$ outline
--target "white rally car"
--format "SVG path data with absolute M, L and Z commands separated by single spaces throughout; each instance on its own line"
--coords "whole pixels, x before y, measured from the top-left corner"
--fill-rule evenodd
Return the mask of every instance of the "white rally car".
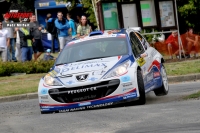
M 166 71 L 163 64 L 164 60 L 161 54 L 157 50 L 150 46 L 143 36 L 133 28 L 128 29 L 117 30 L 104 33 L 100 31 L 93 32 L 87 37 L 69 42 L 64 48 L 58 57 L 50 71 L 40 80 L 38 90 L 39 103 L 42 114 L 52 112 L 66 112 L 104 107 L 124 102 L 130 102 L 134 101 L 140 104 L 145 104 L 146 101 L 145 94 L 151 91 L 155 92 L 156 96 L 167 95 L 169 89 Z

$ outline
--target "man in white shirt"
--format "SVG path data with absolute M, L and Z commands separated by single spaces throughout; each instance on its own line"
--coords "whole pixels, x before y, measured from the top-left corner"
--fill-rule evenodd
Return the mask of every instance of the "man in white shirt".
M 12 28 L 8 27 L 10 28 L 6 27 L 4 28 L 7 29 L 8 33 L 8 35 L 10 38 L 10 45 L 8 47 L 8 53 L 7 57 L 8 61 L 15 61 L 16 63 L 15 50 L 15 41 L 14 28 Z M 9 19 L 4 13 L 4 19 L 3 23 L 13 23 L 13 21 L 9 20 Z
M 7 61 L 7 49 L 10 44 L 10 38 L 8 36 L 8 31 L 7 30 L 2 28 L 3 26 L 2 27 L 2 22 L 0 19 L 0 56 L 2 57 L 2 61 L 5 62 Z

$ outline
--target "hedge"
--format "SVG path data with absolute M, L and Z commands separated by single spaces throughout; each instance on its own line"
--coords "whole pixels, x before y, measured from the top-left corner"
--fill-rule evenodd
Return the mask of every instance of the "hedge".
M 13 73 L 24 73 L 28 74 L 39 73 L 47 73 L 53 65 L 54 63 L 54 61 L 44 61 L 40 60 L 42 61 L 36 61 L 35 63 L 35 61 L 21 62 L 0 62 L 0 74 L 1 78 L 3 76 L 9 76 Z

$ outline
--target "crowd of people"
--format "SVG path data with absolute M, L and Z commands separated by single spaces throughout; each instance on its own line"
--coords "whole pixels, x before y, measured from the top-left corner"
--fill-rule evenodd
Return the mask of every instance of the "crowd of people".
M 193 33 L 193 29 L 191 28 L 189 28 L 185 34 L 186 35 L 182 38 L 182 42 L 184 39 L 185 41 L 186 46 L 185 44 L 183 47 L 180 47 L 178 39 L 178 32 L 176 31 L 172 31 L 172 33 L 167 39 L 165 42 L 167 45 L 168 50 L 170 58 L 171 59 L 173 59 L 173 55 L 177 58 L 179 58 L 179 53 L 183 53 L 182 51 L 184 51 L 184 53 L 188 57 L 193 57 L 192 53 L 193 53 L 194 50 L 194 57 L 199 57 L 199 39 L 198 35 L 197 35 Z M 193 52 L 192 50 L 193 48 Z
M 0 54 L 2 62 L 11 61 L 21 61 L 23 62 L 32 60 L 32 56 L 36 62 L 41 55 L 41 54 L 45 52 L 42 42 L 42 29 L 43 29 L 40 25 L 36 20 L 36 16 L 33 14 L 29 19 L 30 27 L 14 28 L 3 27 L 2 24 L 5 23 L 14 23 L 10 20 L 4 14 L 4 21 L 0 20 Z M 70 13 L 67 13 L 65 17 L 64 17 L 62 12 L 58 11 L 57 14 L 57 18 L 53 18 L 51 14 L 48 13 L 45 20 L 46 22 L 46 28 L 47 32 L 51 34 L 51 49 L 48 49 L 44 55 L 43 60 L 50 60 L 55 59 L 50 53 L 55 53 L 55 41 L 56 39 L 59 45 L 59 50 L 58 52 L 62 51 L 62 50 L 67 43 L 68 42 L 75 38 L 83 38 L 89 35 L 92 30 L 91 26 L 88 23 L 86 16 L 77 16 L 77 22 L 74 21 Z M 197 57 L 199 56 L 198 51 L 199 53 L 199 44 L 198 35 L 193 34 L 193 29 L 189 28 L 185 35 L 186 44 L 186 52 L 191 58 L 192 48 L 194 52 L 195 50 L 194 56 Z M 167 46 L 170 57 L 171 60 L 174 54 L 178 58 L 180 51 L 179 46 L 178 35 L 177 31 L 173 31 L 171 35 L 169 36 L 165 42 Z M 23 23 L 20 18 L 18 22 Z
M 24 62 L 33 60 L 32 57 L 34 57 L 34 61 L 37 61 L 40 56 L 45 52 L 44 49 L 42 42 L 42 32 L 43 28 L 40 25 L 36 20 L 36 17 L 33 13 L 33 15 L 29 17 L 29 19 L 30 27 L 23 27 L 19 28 L 15 27 L 3 27 L 3 23 L 11 23 L 14 21 L 10 21 L 4 14 L 4 20 L 0 20 L 0 52 L 1 60 L 4 62 L 9 61 L 13 61 L 15 62 L 20 61 Z M 65 18 L 62 12 L 58 12 L 57 14 L 57 18 L 53 18 L 51 14 L 49 12 L 47 15 L 46 20 L 45 18 L 46 24 L 46 28 L 47 32 L 51 34 L 51 49 L 47 49 L 45 54 L 44 55 L 43 60 L 54 60 L 55 58 L 49 53 L 53 52 L 55 52 L 55 40 L 57 40 L 59 45 L 59 50 L 58 52 L 62 51 L 62 50 L 66 44 L 74 38 L 84 38 L 84 37 L 89 35 L 89 34 L 92 30 L 91 26 L 88 24 L 87 17 L 85 16 L 77 16 L 78 22 L 76 22 L 70 17 L 72 17 L 70 13 L 67 13 Z M 23 23 L 22 19 L 19 19 L 19 23 Z
M 62 50 L 67 43 L 69 41 L 75 38 L 84 38 L 84 37 L 89 35 L 89 34 L 92 30 L 91 26 L 88 24 L 87 17 L 85 16 L 77 16 L 78 21 L 77 23 L 70 17 L 72 17 L 70 13 L 67 13 L 65 18 L 64 16 L 63 18 L 63 14 L 62 12 L 58 12 L 57 15 L 57 20 L 56 18 L 52 18 L 52 16 L 49 12 L 49 14 L 47 14 L 46 23 L 47 21 L 47 28 L 46 26 L 47 31 L 51 34 L 52 44 L 52 50 L 54 53 L 54 46 L 55 40 L 58 40 L 59 44 L 59 47 L 60 51 Z

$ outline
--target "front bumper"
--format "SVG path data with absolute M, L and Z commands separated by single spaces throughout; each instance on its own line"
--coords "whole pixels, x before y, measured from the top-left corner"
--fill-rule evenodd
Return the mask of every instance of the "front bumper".
M 125 93 L 113 96 L 101 98 L 99 99 L 87 101 L 81 102 L 71 103 L 65 104 L 61 103 L 57 104 L 44 104 L 40 103 L 40 106 L 41 112 L 45 113 L 52 112 L 66 112 L 77 111 L 89 109 L 98 108 L 109 106 L 124 102 L 136 100 L 138 99 L 137 94 L 136 88 L 135 88 L 130 91 Z
M 41 111 L 42 112 L 66 112 L 73 111 L 90 109 L 109 106 L 120 103 L 136 100 L 139 98 L 139 94 L 137 82 L 137 78 L 135 73 L 134 68 L 130 68 L 128 72 L 127 73 L 116 78 L 116 77 L 100 81 L 95 82 L 97 81 L 92 82 L 90 85 L 88 80 L 88 84 L 82 84 L 78 86 L 73 86 L 66 88 L 54 86 L 46 86 L 43 79 L 41 79 L 39 84 L 38 91 L 39 103 Z

